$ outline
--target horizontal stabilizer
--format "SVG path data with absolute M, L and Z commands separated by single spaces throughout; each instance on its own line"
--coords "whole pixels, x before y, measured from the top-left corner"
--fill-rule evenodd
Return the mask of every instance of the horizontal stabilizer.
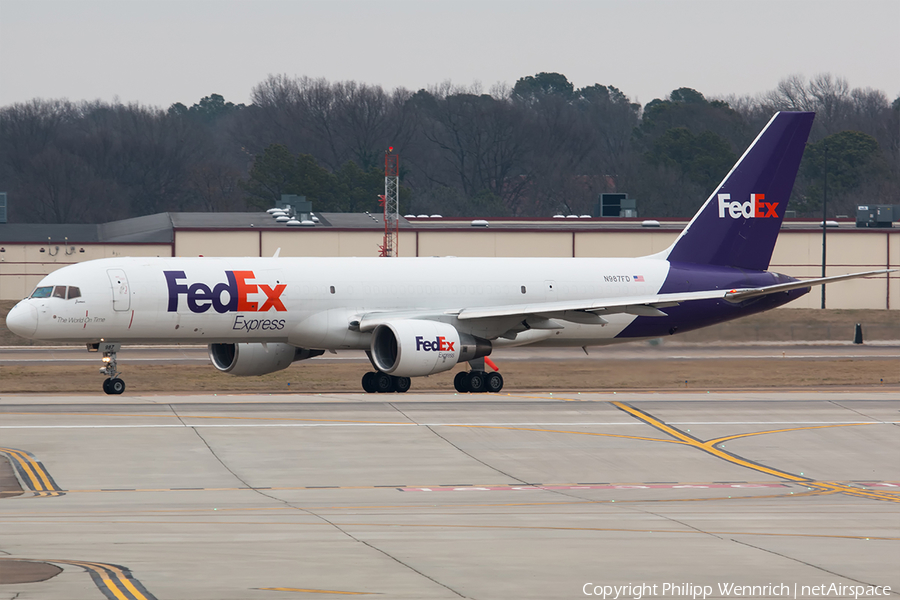
M 889 269 L 841 275 L 772 285 L 759 288 L 753 288 L 732 290 L 726 293 L 724 297 L 727 301 L 735 303 L 758 297 L 780 292 L 784 292 L 796 289 L 808 288 L 814 286 L 840 281 L 888 273 L 898 271 L 895 269 Z

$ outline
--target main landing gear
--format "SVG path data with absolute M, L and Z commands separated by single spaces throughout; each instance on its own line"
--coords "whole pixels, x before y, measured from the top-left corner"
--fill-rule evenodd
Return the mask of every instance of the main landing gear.
M 106 394 L 115 395 L 122 394 L 125 390 L 125 383 L 122 379 L 118 377 L 119 373 L 117 366 L 117 352 L 120 348 L 120 344 L 112 343 L 102 342 L 98 344 L 88 344 L 88 351 L 93 352 L 102 351 L 104 367 L 100 368 L 100 373 L 107 375 L 109 377 L 102 383 L 102 389 Z
M 468 361 L 471 370 L 467 372 L 464 371 L 458 372 L 454 378 L 454 386 L 457 392 L 462 393 L 496 393 L 500 392 L 503 386 L 503 378 L 497 370 L 497 366 L 487 357 L 484 357 Z M 493 368 L 494 372 L 487 372 L 485 368 L 486 364 Z
M 468 361 L 471 370 L 458 372 L 454 379 L 454 387 L 458 393 L 499 393 L 503 387 L 503 378 L 497 370 L 497 366 L 487 358 L 480 358 Z M 411 388 L 411 379 L 407 377 L 398 377 L 379 371 L 365 373 L 362 378 L 362 387 L 366 393 L 405 393 Z M 485 371 L 485 364 L 496 370 L 489 373 Z
M 383 372 L 367 372 L 362 378 L 362 387 L 368 393 L 389 393 L 391 392 L 404 393 L 410 389 L 412 380 L 408 377 L 396 377 Z
M 502 390 L 503 384 L 503 379 L 499 372 L 494 372 L 488 373 L 484 371 L 474 370 L 469 372 L 462 371 L 456 374 L 454 378 L 454 386 L 457 392 L 462 393 L 483 393 L 485 392 L 496 393 Z

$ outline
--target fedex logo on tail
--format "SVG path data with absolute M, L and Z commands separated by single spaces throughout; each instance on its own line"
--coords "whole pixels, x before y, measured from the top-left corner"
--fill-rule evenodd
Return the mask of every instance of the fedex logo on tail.
M 718 196 L 718 208 L 719 218 L 725 218 L 727 213 L 729 217 L 734 219 L 741 218 L 779 218 L 775 208 L 780 204 L 777 202 L 764 202 L 765 194 L 750 194 L 750 200 L 742 203 L 738 201 L 731 201 L 729 193 L 720 193 Z
M 273 309 L 285 313 L 286 309 L 280 297 L 286 288 L 286 284 L 280 284 L 273 287 L 260 283 L 251 283 L 255 276 L 253 271 L 225 271 L 227 281 L 211 285 L 200 283 L 187 284 L 179 282 L 186 279 L 185 271 L 164 271 L 168 289 L 168 312 L 177 312 L 180 296 L 185 296 L 188 309 L 194 313 L 203 313 L 212 308 L 218 313 L 235 312 L 266 312 Z M 250 295 L 262 293 L 266 300 L 260 305 L 258 301 L 248 299 Z

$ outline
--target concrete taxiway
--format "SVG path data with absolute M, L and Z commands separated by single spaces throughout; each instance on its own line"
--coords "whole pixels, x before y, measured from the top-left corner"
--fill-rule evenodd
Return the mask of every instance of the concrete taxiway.
M 63 396 L 5 395 L 0 398 L 0 598 L 263 599 L 372 595 L 381 598 L 581 598 L 607 587 L 647 584 L 644 597 L 692 597 L 693 586 L 709 586 L 711 597 L 729 597 L 718 584 L 797 587 L 825 585 L 900 589 L 900 401 L 894 390 L 867 389 L 847 392 L 621 393 L 461 395 L 443 394 L 367 395 L 363 394 L 142 396 Z

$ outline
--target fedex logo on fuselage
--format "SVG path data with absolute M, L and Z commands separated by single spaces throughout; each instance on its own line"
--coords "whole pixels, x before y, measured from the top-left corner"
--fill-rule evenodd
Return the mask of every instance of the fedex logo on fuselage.
M 280 312 L 287 311 L 280 297 L 287 287 L 284 283 L 272 287 L 266 284 L 249 282 L 255 278 L 254 271 L 225 271 L 226 281 L 211 286 L 204 283 L 179 283 L 186 278 L 184 271 L 164 271 L 168 289 L 168 312 L 177 312 L 179 303 L 179 297 L 185 295 L 188 309 L 194 313 L 203 313 L 212 308 L 218 313 L 235 312 L 265 312 L 273 309 Z M 261 305 L 256 301 L 249 299 L 250 294 L 265 294 L 265 300 Z
M 747 218 L 777 218 L 780 216 L 775 212 L 779 202 L 764 202 L 765 194 L 750 194 L 750 200 L 746 202 L 730 201 L 730 194 L 724 193 L 718 195 L 718 206 L 719 218 L 725 218 L 727 212 L 728 216 L 734 219 L 742 217 Z
M 416 336 L 416 347 L 417 351 L 430 351 L 453 352 L 454 348 L 455 342 L 449 341 L 443 336 L 439 336 L 433 341 L 424 339 L 423 336 Z

